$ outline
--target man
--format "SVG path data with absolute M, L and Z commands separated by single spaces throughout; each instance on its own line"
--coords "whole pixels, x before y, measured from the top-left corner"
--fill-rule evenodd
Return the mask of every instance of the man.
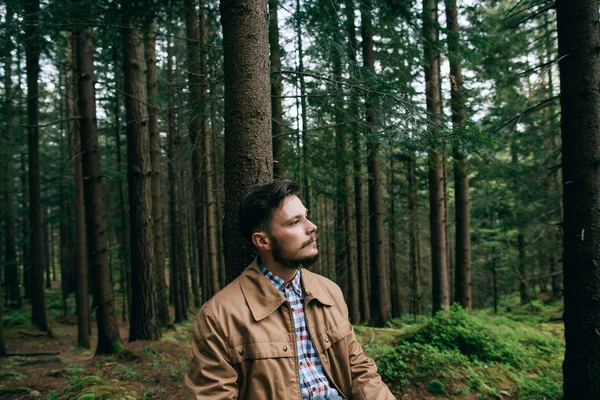
M 255 187 L 244 197 L 239 210 L 240 231 L 256 248 L 258 256 L 239 277 L 223 289 L 204 305 L 198 314 L 192 346 L 192 352 L 185 379 L 185 392 L 187 400 L 212 399 L 264 400 L 269 399 L 343 399 L 386 400 L 395 398 L 378 375 L 373 361 L 365 355 L 348 320 L 348 312 L 341 290 L 335 283 L 306 269 L 318 258 L 316 227 L 308 218 L 307 211 L 298 197 L 299 187 L 296 183 L 285 180 L 277 180 L 271 183 Z

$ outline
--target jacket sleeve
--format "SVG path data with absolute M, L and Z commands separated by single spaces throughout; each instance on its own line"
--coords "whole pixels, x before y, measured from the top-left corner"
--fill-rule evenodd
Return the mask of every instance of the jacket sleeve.
M 361 344 L 357 341 L 353 328 L 348 338 L 348 350 L 352 382 L 352 400 L 395 400 L 395 396 L 391 392 L 387 385 L 382 381 L 381 377 L 377 372 L 377 368 L 374 361 L 364 353 Z M 344 302 L 343 310 L 345 319 L 348 319 L 348 311 L 346 303 Z
M 381 400 L 395 400 L 394 396 L 378 374 L 374 361 L 365 354 L 360 344 L 356 338 L 353 329 L 348 339 L 348 347 L 349 357 L 352 379 L 352 400 L 370 400 L 374 399 Z
M 186 400 L 229 400 L 238 398 L 237 372 L 230 362 L 227 343 L 222 331 L 208 310 L 204 306 L 198 314 L 193 338 L 191 354 L 186 374 L 184 387 Z

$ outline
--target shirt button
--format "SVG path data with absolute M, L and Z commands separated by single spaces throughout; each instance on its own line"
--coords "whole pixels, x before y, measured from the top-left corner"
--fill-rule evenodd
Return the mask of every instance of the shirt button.
M 245 351 L 242 349 L 239 350 L 239 355 L 242 356 L 244 355 Z
M 287 352 L 288 349 L 286 345 L 283 346 L 283 351 L 286 352 Z
M 312 387 L 312 391 L 313 393 L 317 391 L 316 387 Z
M 302 361 L 298 364 L 301 364 L 299 365 L 303 367 L 304 365 L 304 363 Z
M 325 342 L 328 343 L 329 342 L 329 338 L 327 337 L 325 337 Z

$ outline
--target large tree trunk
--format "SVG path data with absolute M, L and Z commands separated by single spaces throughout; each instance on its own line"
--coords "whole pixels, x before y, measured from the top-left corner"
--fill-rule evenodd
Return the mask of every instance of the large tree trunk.
M 242 2 L 235 0 L 222 0 L 220 4 L 221 19 L 223 31 L 225 100 L 225 209 L 223 235 L 227 282 L 231 281 L 241 273 L 251 260 L 254 252 L 250 243 L 240 235 L 238 230 L 237 213 L 240 201 L 253 185 L 270 182 L 272 178 L 272 150 L 268 31 L 267 8 L 263 1 L 253 0 Z
M 6 153 L 6 158 L 4 163 L 6 207 L 4 260 L 4 283 L 7 290 L 6 296 L 9 304 L 13 307 L 21 308 L 22 304 L 22 300 L 19 287 L 19 272 L 17 256 L 15 223 L 14 212 L 14 175 L 13 170 L 14 166 L 13 153 L 13 120 L 14 112 L 12 104 L 14 93 L 12 87 L 12 40 L 10 37 L 5 42 L 6 52 L 4 63 L 4 116 L 5 128 L 2 148 Z M 13 10 L 7 3 L 5 27 L 10 30 L 13 19 Z M 4 302 L 4 298 L 0 297 L 0 302 Z
M 441 108 L 439 67 L 440 59 L 437 48 L 438 42 L 438 15 L 437 0 L 423 0 L 423 24 L 424 38 L 426 98 L 429 122 L 429 133 L 431 140 L 431 145 L 429 151 L 429 182 L 430 214 L 431 247 L 432 267 L 432 313 L 434 314 L 449 305 L 449 297 L 445 218 L 445 197 L 443 167 L 443 155 L 438 151 Z
M 77 83 L 72 69 L 69 69 L 67 79 L 68 84 L 67 91 L 68 95 L 67 102 L 67 114 L 69 118 L 69 137 L 71 142 L 74 178 L 74 186 L 75 194 L 74 198 L 75 236 L 75 267 L 76 283 L 75 288 L 77 317 L 78 315 L 78 346 L 90 349 L 90 328 L 88 277 L 88 256 L 86 250 L 86 235 L 83 174 L 82 167 L 80 126 L 79 121 L 76 117 L 77 113 Z M 67 58 L 73 66 L 77 63 L 75 36 L 69 31 L 67 38 Z
M 44 277 L 44 249 L 42 235 L 42 219 L 40 173 L 39 132 L 39 93 L 38 89 L 40 49 L 41 36 L 38 31 L 38 21 L 40 9 L 39 0 L 27 0 L 25 4 L 25 34 L 28 39 L 25 45 L 26 54 L 27 84 L 28 160 L 29 194 L 29 227 L 31 255 L 31 289 L 32 323 L 42 331 L 48 331 L 45 306 Z
M 379 139 L 377 131 L 376 110 L 375 98 L 373 94 L 368 94 L 365 103 L 366 121 L 368 128 L 367 134 L 369 185 L 369 229 L 371 281 L 371 324 L 377 326 L 383 326 L 390 320 L 389 303 L 388 275 L 384 251 L 384 235 L 382 209 L 382 191 L 380 171 Z M 370 0 L 366 0 L 361 5 L 361 11 L 364 67 L 374 75 L 374 58 L 373 31 L 371 17 L 372 5 Z
M 0 357 L 5 357 L 8 355 L 7 352 L 4 337 L 3 323 L 0 323 Z M 3 288 L 1 284 L 0 287 L 0 321 L 2 321 L 4 310 L 4 297 Z
M 366 321 L 370 321 L 369 291 L 368 288 L 368 268 L 365 257 L 365 252 L 363 244 L 364 233 L 366 229 L 363 216 L 362 172 L 360 136 L 360 124 L 350 124 L 353 130 L 352 135 L 352 148 L 354 187 L 354 193 L 356 256 L 356 265 L 359 283 L 359 297 L 360 309 L 362 320 Z M 346 0 L 346 32 L 348 36 L 348 42 L 347 51 L 350 62 L 350 76 L 357 80 L 356 72 L 358 69 L 357 61 L 355 52 L 357 47 L 354 4 L 352 0 Z M 352 88 L 350 91 L 349 112 L 351 118 L 359 120 L 359 99 L 356 89 Z M 352 193 L 352 189 L 349 189 L 348 194 Z
M 411 279 L 411 311 L 415 317 L 421 313 L 421 294 L 420 271 L 420 251 L 419 234 L 418 217 L 416 197 L 416 156 L 414 150 L 409 150 L 407 162 L 408 190 L 409 232 L 409 260 Z
M 170 322 L 169 312 L 166 292 L 165 273 L 165 259 L 163 237 L 163 220 L 161 202 L 161 184 L 160 173 L 161 155 L 160 136 L 158 122 L 158 108 L 157 104 L 158 94 L 158 82 L 156 62 L 156 36 L 157 26 L 156 19 L 153 19 L 150 29 L 146 36 L 145 48 L 146 52 L 148 109 L 149 120 L 150 154 L 152 176 L 151 181 L 152 214 L 154 241 L 154 249 L 155 269 L 157 288 L 157 317 L 161 326 L 167 326 Z
M 22 280 L 24 288 L 24 296 L 26 299 L 30 299 L 32 290 L 31 275 L 31 249 L 29 237 L 29 218 L 24 216 L 21 221 L 22 235 L 22 252 L 23 276 Z M 21 197 L 22 203 L 21 205 L 23 209 L 28 209 L 28 174 L 27 169 L 26 154 L 22 153 L 20 158 L 21 180 L 20 178 L 22 196 Z
M 564 277 L 564 314 L 566 350 L 563 366 L 564 378 L 564 394 L 566 399 L 590 399 L 600 397 L 600 336 L 597 329 L 600 324 L 600 263 L 600 214 L 597 209 L 600 202 L 600 163 L 600 99 L 595 89 L 600 81 L 600 67 L 597 54 L 600 43 L 600 31 L 597 0 L 582 0 L 575 3 L 568 1 L 556 0 L 560 77 L 560 88 L 564 217 L 564 251 L 563 255 Z
M 468 163 L 465 154 L 455 147 L 454 151 L 455 207 L 456 228 L 455 275 L 455 293 L 454 300 L 467 310 L 472 311 L 471 278 L 471 254 L 470 231 L 470 207 L 469 196 Z M 462 70 L 456 0 L 446 0 L 446 17 L 448 33 L 448 41 L 450 68 L 452 121 L 454 130 L 464 127 L 465 117 L 465 107 L 464 100 Z
M 160 324 L 158 318 L 158 289 L 156 280 L 154 238 L 152 214 L 150 140 L 149 135 L 147 102 L 146 69 L 142 33 L 128 21 L 123 29 L 125 100 L 127 127 L 127 152 L 129 207 L 130 212 L 131 282 L 132 291 L 130 321 L 129 341 L 142 340 L 158 340 L 160 336 Z M 124 9 L 125 18 L 129 18 L 128 14 L 134 10 Z
M 281 54 L 279 43 L 279 32 L 277 11 L 278 9 L 278 0 L 269 0 L 269 39 L 270 51 L 271 73 L 271 99 L 272 121 L 273 164 L 273 178 L 280 179 L 284 177 L 283 155 L 284 151 L 283 120 L 282 96 L 281 65 Z
M 395 154 L 390 154 L 389 165 L 387 177 L 387 181 L 389 201 L 389 213 L 388 236 L 389 270 L 390 277 L 391 307 L 392 318 L 400 317 L 402 313 L 401 278 L 400 269 L 397 260 L 397 242 L 396 203 L 397 194 L 394 189 L 397 185 L 395 177 Z
M 101 181 L 100 156 L 98 142 L 98 130 L 96 118 L 96 103 L 94 87 L 93 47 L 91 27 L 76 29 L 76 43 L 77 69 L 79 74 L 78 85 L 78 107 L 81 118 L 80 123 L 81 146 L 87 244 L 93 276 L 94 296 L 94 305 L 96 312 L 98 339 L 95 355 L 118 353 L 123 347 L 118 328 L 108 260 L 107 229 L 104 220 L 104 204 L 102 194 Z
M 202 125 L 203 119 L 201 105 L 201 95 L 200 50 L 198 27 L 198 17 L 196 13 L 196 0 L 184 0 L 185 14 L 187 67 L 190 98 L 189 103 L 191 111 L 189 115 L 189 134 L 192 145 L 192 162 L 193 198 L 195 221 L 195 231 L 198 236 L 197 244 L 198 258 L 190 268 L 202 271 L 206 267 L 202 261 L 204 257 L 204 248 L 203 244 L 205 207 L 203 176 L 203 144 Z M 204 275 L 201 271 L 200 276 Z

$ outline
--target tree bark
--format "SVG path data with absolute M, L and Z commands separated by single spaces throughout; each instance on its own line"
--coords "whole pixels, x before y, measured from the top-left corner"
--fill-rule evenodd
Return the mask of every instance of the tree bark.
M 76 108 L 78 87 L 72 69 L 69 69 L 67 79 L 68 83 L 67 114 L 69 118 L 69 137 L 71 142 L 74 178 L 75 253 L 75 267 L 76 283 L 75 287 L 76 303 L 76 308 L 78 319 L 78 346 L 90 349 L 90 328 L 88 276 L 88 256 L 86 250 L 86 228 L 82 164 L 80 127 L 79 120 L 75 118 L 78 113 Z M 76 51 L 75 35 L 68 31 L 67 42 L 67 57 L 71 65 L 75 67 L 77 58 Z
M 440 58 L 437 48 L 438 40 L 438 13 L 437 0 L 423 0 L 423 24 L 424 38 L 426 98 L 429 123 L 429 133 L 431 140 L 431 145 L 429 151 L 429 185 L 431 246 L 432 268 L 432 311 L 434 315 L 444 307 L 449 306 L 449 297 L 445 218 L 445 196 L 443 170 L 443 155 L 438 152 L 441 109 L 439 68 Z
M 152 173 L 147 102 L 147 80 L 142 33 L 132 25 L 130 14 L 133 10 L 130 5 L 123 10 L 126 21 L 123 32 L 124 56 L 123 62 L 125 90 L 125 102 L 127 125 L 127 161 L 130 220 L 131 272 L 131 285 L 132 291 L 130 321 L 129 341 L 142 340 L 158 340 L 160 336 L 160 324 L 158 318 L 158 294 L 152 213 Z
M 388 246 L 389 260 L 389 265 L 391 301 L 391 316 L 394 318 L 402 316 L 402 305 L 400 268 L 397 262 L 397 238 L 396 207 L 396 198 L 398 197 L 394 189 L 397 185 L 394 167 L 395 155 L 391 153 L 390 157 L 387 178 L 389 202 Z
M 154 241 L 154 253 L 157 290 L 157 316 L 161 326 L 167 326 L 170 322 L 169 312 L 166 292 L 165 273 L 165 259 L 163 237 L 163 220 L 161 202 L 161 182 L 160 175 L 161 155 L 160 136 L 158 122 L 158 108 L 157 104 L 158 94 L 158 82 L 156 62 L 156 36 L 157 26 L 156 19 L 153 19 L 150 29 L 146 36 L 145 47 L 146 54 L 147 78 L 148 115 L 149 119 L 148 127 L 150 140 L 151 180 L 152 214 Z
M 12 105 L 14 93 L 12 86 L 12 65 L 13 63 L 11 51 L 13 47 L 12 40 L 8 32 L 9 39 L 5 41 L 6 51 L 4 63 L 4 116 L 5 128 L 3 142 L 3 148 L 6 153 L 6 158 L 4 164 L 5 173 L 6 213 L 5 217 L 4 270 L 4 283 L 7 290 L 6 297 L 10 306 L 21 308 L 22 304 L 22 300 L 19 287 L 19 268 L 17 256 L 14 204 L 14 161 L 12 153 L 13 151 L 13 122 L 14 110 Z M 13 25 L 13 11 L 11 5 L 7 3 L 6 8 L 6 19 L 5 24 L 7 31 Z M 0 296 L 0 303 L 5 300 Z
M 368 128 L 367 136 L 369 184 L 369 229 L 371 280 L 371 301 L 370 306 L 371 324 L 375 326 L 383 326 L 390 320 L 389 301 L 388 276 L 384 250 L 384 235 L 382 209 L 382 191 L 380 171 L 379 139 L 377 131 L 376 110 L 375 98 L 373 94 L 367 94 L 365 105 L 366 121 Z M 363 42 L 363 65 L 373 76 L 374 72 L 374 60 L 373 30 L 371 18 L 372 5 L 370 0 L 366 0 L 361 5 L 361 30 Z
M 28 165 L 29 191 L 29 228 L 31 252 L 31 288 L 32 324 L 42 331 L 48 330 L 45 306 L 44 277 L 44 248 L 43 243 L 40 172 L 39 129 L 38 125 L 39 119 L 39 93 L 38 89 L 40 48 L 41 36 L 38 30 L 40 6 L 39 0 L 27 0 L 25 4 L 25 34 L 28 39 L 25 44 L 27 77 Z
M 421 313 L 421 293 L 420 270 L 420 250 L 419 235 L 418 216 L 416 196 L 416 156 L 414 150 L 409 150 L 407 162 L 408 190 L 409 233 L 409 262 L 411 274 L 411 311 L 415 317 Z
M 100 156 L 98 145 L 98 130 L 96 116 L 96 103 L 94 87 L 93 47 L 91 27 L 77 28 L 75 35 L 77 47 L 76 52 L 77 59 L 78 81 L 78 106 L 81 117 L 80 124 L 83 183 L 84 189 L 87 243 L 93 275 L 94 299 L 98 332 L 98 341 L 95 355 L 118 353 L 123 348 L 116 319 L 115 306 L 112 288 L 110 280 L 110 273 L 108 261 L 107 231 L 104 219 L 104 203 L 102 198 Z
M 272 129 L 273 157 L 273 178 L 280 179 L 285 176 L 283 161 L 284 146 L 283 123 L 282 93 L 281 66 L 281 52 L 279 43 L 278 10 L 278 0 L 269 0 L 269 40 L 270 52 L 271 74 L 271 95 Z
M 363 242 L 364 233 L 366 229 L 363 216 L 362 171 L 361 157 L 362 151 L 360 143 L 360 127 L 357 123 L 348 125 L 353 128 L 352 137 L 352 150 L 354 185 L 354 193 L 356 256 L 356 265 L 359 282 L 359 299 L 361 316 L 363 321 L 370 321 L 370 312 L 368 282 L 368 267 L 366 262 L 365 253 Z M 346 30 L 348 37 L 348 42 L 347 51 L 350 62 L 350 75 L 354 80 L 358 79 L 355 72 L 358 68 L 356 56 L 357 42 L 356 37 L 355 14 L 354 4 L 352 0 L 346 0 L 345 8 L 346 12 Z M 356 89 L 350 89 L 349 113 L 351 118 L 359 120 L 359 99 Z M 348 193 L 352 192 L 351 188 Z
M 454 150 L 455 210 L 456 227 L 455 250 L 455 293 L 454 300 L 467 310 L 472 311 L 471 278 L 471 253 L 470 230 L 470 212 L 468 166 L 466 155 L 456 146 Z M 454 130 L 463 128 L 465 121 L 465 111 L 459 31 L 456 0 L 446 0 L 446 17 L 448 33 L 448 43 L 450 67 L 452 121 Z
M 250 243 L 239 234 L 238 228 L 237 213 L 240 201 L 252 186 L 269 182 L 272 178 L 272 146 L 269 65 L 268 21 L 266 4 L 259 0 L 240 2 L 236 0 L 222 0 L 220 4 L 221 20 L 223 30 L 225 103 L 225 197 L 223 237 L 225 256 L 227 282 L 231 281 L 240 274 L 252 259 L 253 249 Z
M 575 3 L 561 0 L 556 2 L 560 77 L 560 87 L 564 221 L 564 243 L 563 260 L 564 282 L 564 314 L 566 349 L 563 366 L 564 378 L 564 394 L 566 399 L 598 398 L 600 394 L 600 338 L 597 331 L 600 324 L 600 266 L 598 262 L 600 255 L 600 214 L 597 209 L 600 202 L 600 163 L 600 99 L 595 90 L 600 80 L 600 66 L 597 53 L 600 43 L 600 32 L 597 0 L 583 0 Z

